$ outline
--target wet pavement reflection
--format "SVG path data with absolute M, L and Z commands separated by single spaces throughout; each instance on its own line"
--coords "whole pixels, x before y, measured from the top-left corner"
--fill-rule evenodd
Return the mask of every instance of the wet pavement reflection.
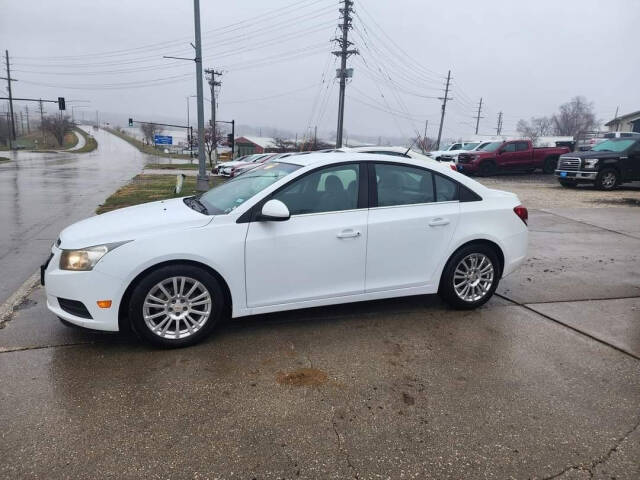
M 31 275 L 35 272 L 46 257 L 50 246 L 64 227 L 78 220 L 94 214 L 95 208 L 116 189 L 141 170 L 148 156 L 140 152 L 124 141 L 102 130 L 95 130 L 83 125 L 84 130 L 95 136 L 99 148 L 93 152 L 81 154 L 65 152 L 58 153 L 4 152 L 12 161 L 0 164 L 0 270 L 2 277 L 0 284 L 0 304 L 4 301 Z

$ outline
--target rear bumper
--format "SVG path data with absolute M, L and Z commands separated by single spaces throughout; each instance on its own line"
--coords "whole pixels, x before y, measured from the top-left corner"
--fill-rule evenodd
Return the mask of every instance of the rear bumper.
M 560 180 L 564 180 L 589 181 L 595 181 L 598 172 L 573 171 L 563 170 L 555 170 L 555 176 Z
M 505 263 L 502 274 L 502 277 L 509 275 L 522 265 L 522 263 L 526 260 L 528 245 L 528 229 L 526 229 L 521 232 L 510 236 L 504 239 L 503 247 L 504 259 Z

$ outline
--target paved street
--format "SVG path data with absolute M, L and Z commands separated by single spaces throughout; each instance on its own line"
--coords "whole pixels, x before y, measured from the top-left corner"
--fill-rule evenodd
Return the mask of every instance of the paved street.
M 95 135 L 98 142 L 98 150 L 86 154 L 62 153 L 33 153 L 22 151 L 4 153 L 14 161 L 0 164 L 0 269 L 3 278 L 0 284 L 0 305 L 29 277 L 34 273 L 46 257 L 50 247 L 61 229 L 73 222 L 93 214 L 97 205 L 121 185 L 141 170 L 144 163 L 144 155 L 127 143 L 103 131 L 94 131 L 89 127 L 84 127 L 85 131 Z
M 154 350 L 129 337 L 93 334 L 63 327 L 45 308 L 42 289 L 37 289 L 0 333 L 0 456 L 0 477 L 9 478 L 361 478 L 485 478 L 638 479 L 640 475 L 640 229 L 638 208 L 560 209 L 530 212 L 531 246 L 528 263 L 501 284 L 499 292 L 484 308 L 469 312 L 451 311 L 435 297 L 407 298 L 251 317 L 219 326 L 213 336 L 197 347 L 171 351 Z

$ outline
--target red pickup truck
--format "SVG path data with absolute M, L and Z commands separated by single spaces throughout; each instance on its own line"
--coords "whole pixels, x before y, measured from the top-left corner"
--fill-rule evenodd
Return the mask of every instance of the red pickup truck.
M 570 151 L 569 147 L 554 147 L 534 148 L 532 142 L 528 140 L 517 140 L 502 142 L 491 142 L 478 150 L 458 154 L 457 170 L 464 173 L 476 173 L 483 176 L 491 175 L 501 170 L 516 170 L 532 172 L 539 167 L 544 173 L 551 174 L 555 172 L 559 156 Z

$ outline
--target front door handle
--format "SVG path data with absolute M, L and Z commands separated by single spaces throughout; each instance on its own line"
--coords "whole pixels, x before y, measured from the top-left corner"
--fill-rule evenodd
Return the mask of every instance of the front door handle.
M 342 231 L 336 235 L 338 239 L 355 238 L 361 236 L 361 232 L 356 230 L 351 229 L 347 229 Z
M 427 224 L 431 227 L 448 225 L 450 222 L 450 220 L 446 218 L 436 218 L 432 220 Z

